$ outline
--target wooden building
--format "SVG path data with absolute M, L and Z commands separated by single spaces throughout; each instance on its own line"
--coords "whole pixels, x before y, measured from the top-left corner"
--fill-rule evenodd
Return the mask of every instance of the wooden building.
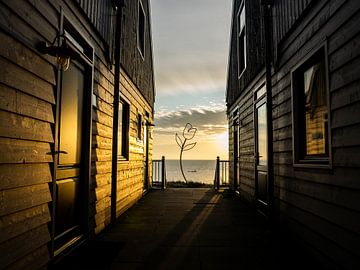
M 360 60 L 360 2 L 356 0 L 299 0 L 289 1 L 233 0 L 233 6 L 227 89 L 227 102 L 229 125 L 229 139 L 232 187 L 241 198 L 252 203 L 264 214 L 291 233 L 312 254 L 330 269 L 359 269 L 360 248 L 360 154 L 360 73 L 358 67 Z
M 49 1 L 5 0 L 0 3 L 0 269 L 34 269 L 45 268 L 64 253 L 100 232 L 140 198 L 149 187 L 151 175 L 153 106 L 155 99 L 149 0 L 55 0 Z

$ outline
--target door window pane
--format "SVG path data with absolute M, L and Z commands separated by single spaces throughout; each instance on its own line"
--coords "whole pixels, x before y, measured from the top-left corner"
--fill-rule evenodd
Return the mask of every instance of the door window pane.
M 59 154 L 59 164 L 63 165 L 80 163 L 81 155 L 82 120 L 83 114 L 83 104 L 84 78 L 83 69 L 71 62 L 69 69 L 65 73 L 63 71 L 60 110 L 60 123 L 59 146 L 59 151 L 66 151 L 67 155 L 63 153 Z
M 127 159 L 128 157 L 128 144 L 129 124 L 129 106 L 125 101 L 121 100 L 119 103 L 119 107 L 118 126 L 118 159 Z
M 258 156 L 259 154 L 258 161 L 258 165 L 262 166 L 266 166 L 267 164 L 267 130 L 266 109 L 266 104 L 262 104 L 257 110 L 257 136 Z

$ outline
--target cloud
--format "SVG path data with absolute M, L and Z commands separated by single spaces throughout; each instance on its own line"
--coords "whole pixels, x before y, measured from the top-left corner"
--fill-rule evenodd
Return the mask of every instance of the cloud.
M 165 111 L 157 113 L 155 119 L 155 134 L 173 135 L 177 132 L 181 132 L 186 124 L 186 123 L 190 123 L 198 129 L 198 134 L 203 135 L 209 135 L 218 134 L 226 132 L 227 128 L 227 122 L 225 110 L 225 106 L 219 106 L 219 105 L 212 108 L 204 106 L 200 106 L 196 108 L 188 110 L 172 111 Z
M 198 0 L 190 1 L 168 0 L 152 0 L 152 30 L 154 54 L 156 88 L 158 94 L 167 94 L 171 95 L 177 92 L 208 91 L 212 92 L 216 90 L 225 88 L 226 74 L 226 68 L 228 57 L 228 49 L 231 15 L 231 0 Z

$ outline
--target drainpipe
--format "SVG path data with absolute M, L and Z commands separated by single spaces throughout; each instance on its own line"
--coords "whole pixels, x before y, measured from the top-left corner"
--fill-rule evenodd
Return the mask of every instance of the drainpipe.
M 124 4 L 124 0 L 114 1 L 116 12 L 115 35 L 115 48 L 114 52 L 115 64 L 114 73 L 114 93 L 113 116 L 113 128 L 112 163 L 112 169 L 111 192 L 111 222 L 113 225 L 116 220 L 116 213 L 117 191 L 117 161 L 118 135 L 118 125 L 119 113 L 118 115 L 120 96 L 119 97 L 120 85 L 120 64 L 121 34 L 121 26 L 122 16 Z
M 267 123 L 267 135 L 268 139 L 267 143 L 268 149 L 268 157 L 267 155 L 268 163 L 268 185 L 269 207 L 269 216 L 271 220 L 273 215 L 274 191 L 274 178 L 273 145 L 273 128 L 272 97 L 272 78 L 271 69 L 272 47 L 272 18 L 271 16 L 272 0 L 264 0 L 260 3 L 262 4 L 264 24 L 265 57 L 266 77 L 266 83 Z

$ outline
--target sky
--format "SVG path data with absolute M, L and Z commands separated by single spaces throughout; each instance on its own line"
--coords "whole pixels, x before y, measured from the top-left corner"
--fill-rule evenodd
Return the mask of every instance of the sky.
M 164 156 L 168 159 L 179 159 L 180 149 L 175 140 L 176 132 L 181 136 L 186 123 L 190 123 L 198 130 L 195 136 L 189 143 L 197 142 L 194 148 L 184 153 L 183 159 L 216 159 L 217 155 L 222 159 L 228 159 L 228 136 L 226 115 L 225 94 L 231 18 L 231 0 L 150 0 L 151 6 L 151 14 L 156 94 L 155 107 L 155 117 L 153 158 L 158 159 Z

